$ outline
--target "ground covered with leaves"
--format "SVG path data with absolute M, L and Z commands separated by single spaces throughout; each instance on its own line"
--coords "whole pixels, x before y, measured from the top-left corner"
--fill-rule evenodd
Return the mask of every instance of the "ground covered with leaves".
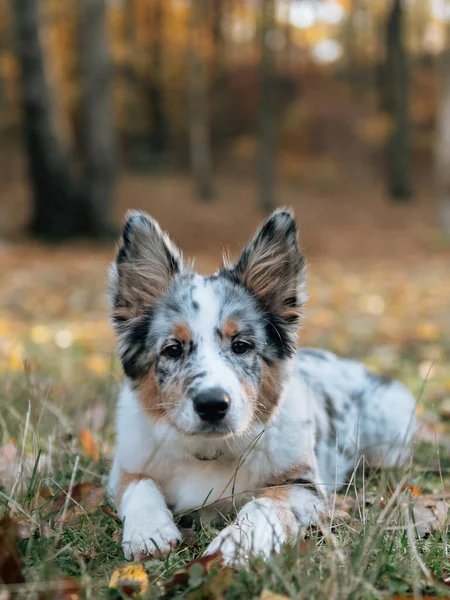
M 114 441 L 114 407 L 121 379 L 107 318 L 106 271 L 113 247 L 93 247 L 82 244 L 52 248 L 26 242 L 2 245 L 0 252 L 0 577 L 0 600 L 12 597 L 52 599 L 149 597 L 204 599 L 261 598 L 355 598 L 450 597 L 450 543 L 448 537 L 450 494 L 450 253 L 425 218 L 424 204 L 412 210 L 382 207 L 383 214 L 368 224 L 352 204 L 344 204 L 340 215 L 323 199 L 304 205 L 285 188 L 284 203 L 294 204 L 305 230 L 304 244 L 310 259 L 309 301 L 299 341 L 303 345 L 323 346 L 342 355 L 360 359 L 373 369 L 400 378 L 417 395 L 420 420 L 412 463 L 400 472 L 368 472 L 359 461 L 347 488 L 331 499 L 331 510 L 321 516 L 321 526 L 266 564 L 255 558 L 246 570 L 222 570 L 216 559 L 195 562 L 215 532 L 195 521 L 184 528 L 185 542 L 166 559 L 127 566 L 120 547 L 121 525 L 104 492 Z M 246 208 L 237 224 L 234 209 L 220 200 L 217 206 L 198 209 L 189 203 L 179 211 L 187 218 L 174 220 L 175 237 L 191 253 L 197 253 L 199 267 L 207 271 L 217 266 L 220 241 L 235 251 L 257 222 L 257 214 Z M 170 207 L 160 202 L 153 211 L 170 228 Z M 239 204 L 239 190 L 229 202 Z M 179 184 L 175 181 L 170 184 L 171 195 Z M 138 180 L 123 185 L 142 186 Z M 318 223 L 316 238 L 311 232 Z

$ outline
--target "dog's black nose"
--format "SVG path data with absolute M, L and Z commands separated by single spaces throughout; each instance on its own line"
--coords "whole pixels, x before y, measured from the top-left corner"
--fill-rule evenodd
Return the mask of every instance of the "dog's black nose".
M 230 400 L 224 390 L 218 387 L 215 387 L 200 393 L 194 397 L 194 408 L 201 419 L 210 423 L 216 423 L 224 418 L 229 408 Z

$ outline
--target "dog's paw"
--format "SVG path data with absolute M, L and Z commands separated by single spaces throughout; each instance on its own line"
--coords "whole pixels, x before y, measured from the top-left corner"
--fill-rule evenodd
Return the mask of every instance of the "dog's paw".
M 122 547 L 127 560 L 143 561 L 151 557 L 164 557 L 172 550 L 176 548 L 182 537 L 170 514 L 158 514 L 152 518 L 146 517 L 138 520 L 131 518 L 125 520 Z
M 206 551 L 207 555 L 220 552 L 225 565 L 234 565 L 245 564 L 251 555 L 258 556 L 268 559 L 273 552 L 279 552 L 288 537 L 287 533 L 277 514 L 266 500 L 255 500 L 246 505 L 240 512 L 236 521 L 227 527 L 211 542 Z

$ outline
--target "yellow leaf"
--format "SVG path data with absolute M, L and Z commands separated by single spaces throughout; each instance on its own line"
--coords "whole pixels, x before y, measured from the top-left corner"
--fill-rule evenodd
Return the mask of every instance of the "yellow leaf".
M 21 345 L 15 344 L 11 351 L 11 352 L 8 358 L 7 365 L 7 369 L 10 371 L 23 371 L 23 349 Z
M 260 596 L 260 600 L 290 600 L 287 596 L 274 593 L 268 590 L 263 590 Z
M 99 446 L 90 430 L 85 428 L 81 430 L 79 436 L 81 444 L 86 454 L 95 460 L 99 460 Z
M 147 591 L 149 582 L 147 573 L 146 572 L 141 564 L 132 564 L 116 569 L 113 573 L 110 580 L 109 587 L 117 589 L 127 595 L 132 595 L 133 592 L 140 596 L 142 596 Z

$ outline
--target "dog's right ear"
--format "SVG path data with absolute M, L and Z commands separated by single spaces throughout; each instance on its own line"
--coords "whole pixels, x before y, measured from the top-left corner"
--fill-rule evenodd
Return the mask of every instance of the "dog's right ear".
M 127 213 L 125 222 L 115 262 L 111 265 L 109 273 L 110 299 L 112 306 L 114 323 L 118 326 L 128 320 L 147 314 L 151 309 L 152 304 L 161 296 L 169 285 L 173 277 L 182 270 L 183 266 L 181 253 L 162 230 L 157 222 L 144 212 L 132 210 Z

